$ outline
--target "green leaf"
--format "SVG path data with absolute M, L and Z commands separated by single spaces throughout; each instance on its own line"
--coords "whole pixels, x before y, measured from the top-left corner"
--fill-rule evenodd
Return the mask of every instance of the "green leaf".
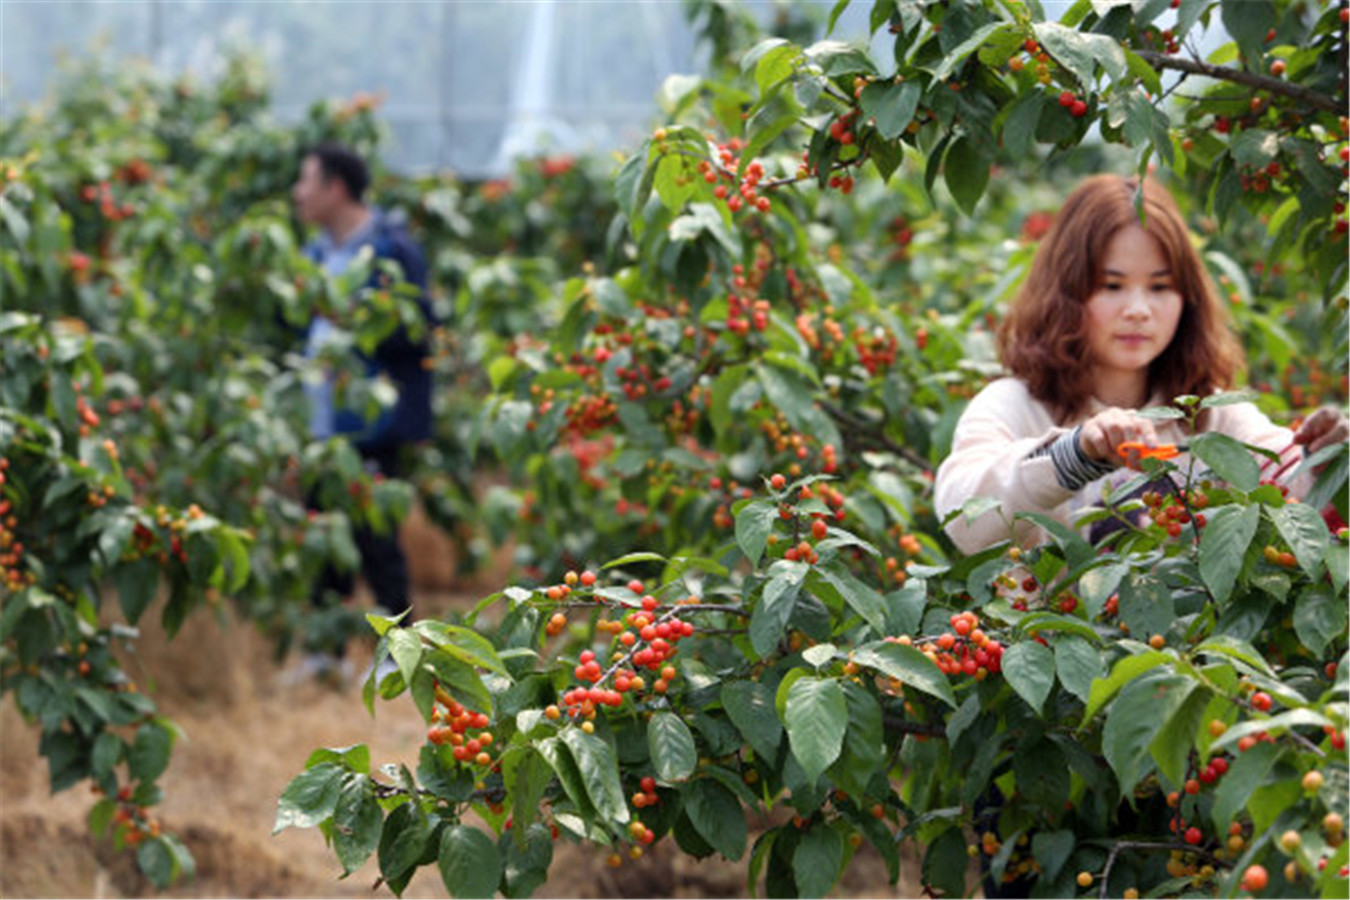
M 738 511 L 735 518 L 735 532 L 737 543 L 752 565 L 758 565 L 774 523 L 779 517 L 777 506 L 769 501 L 751 501 Z
M 616 757 L 611 746 L 599 737 L 587 734 L 576 728 L 566 728 L 561 733 L 561 738 L 571 752 L 584 782 L 588 794 L 597 811 L 603 816 L 615 823 L 624 824 L 629 822 L 630 816 L 619 775 Z
M 1127 683 L 1109 710 L 1102 735 L 1103 754 L 1116 774 L 1122 796 L 1130 793 L 1147 771 L 1145 764 L 1149 756 L 1149 748 L 1159 731 L 1184 702 L 1196 686 L 1196 681 L 1164 671 L 1150 671 Z
M 761 59 L 773 52 L 784 49 L 796 49 L 785 38 L 771 37 L 761 41 L 746 51 L 741 58 L 740 62 L 741 72 L 749 74 L 752 67 L 757 67 Z
M 906 685 L 942 700 L 954 710 L 957 706 L 951 686 L 946 677 L 937 666 L 922 653 L 913 647 L 885 641 L 879 641 L 863 645 L 854 652 L 853 659 L 858 665 L 876 669 L 886 676 L 897 679 Z
M 1209 466 L 1217 476 L 1240 490 L 1250 491 L 1256 488 L 1260 477 L 1259 465 L 1245 446 L 1233 438 L 1218 432 L 1209 432 L 1191 438 L 1190 452 Z
M 1242 131 L 1233 138 L 1230 144 L 1230 152 L 1235 162 L 1242 167 L 1263 168 L 1277 157 L 1280 151 L 1279 135 L 1274 132 L 1258 128 L 1249 128 Z
M 833 564 L 827 567 L 818 568 L 817 572 L 831 585 L 837 589 L 847 605 L 860 615 L 874 631 L 880 634 L 885 632 L 885 603 L 882 597 L 874 588 L 855 577 L 841 564 Z
M 648 725 L 647 736 L 649 751 L 658 779 L 669 782 L 683 781 L 693 773 L 697 764 L 697 753 L 692 733 L 680 717 L 671 712 L 660 712 L 653 716 Z
M 1317 584 L 1302 594 L 1296 604 L 1293 618 L 1295 631 L 1301 642 L 1311 650 L 1314 656 L 1321 656 L 1339 635 L 1345 635 L 1347 628 L 1347 611 L 1343 593 L 1338 595 L 1329 585 Z
M 137 849 L 136 856 L 138 868 L 157 888 L 164 889 L 172 883 L 177 873 L 177 860 L 164 839 L 157 837 L 142 842 Z
M 1304 572 L 1311 578 L 1316 578 L 1320 573 L 1323 557 L 1330 544 L 1330 537 L 1326 524 L 1316 509 L 1304 503 L 1288 503 L 1279 508 L 1267 508 L 1267 512 L 1281 536 L 1289 546 Z
M 839 876 L 844 862 L 844 841 L 839 833 L 823 821 L 817 820 L 810 829 L 801 837 L 793 854 L 792 864 L 799 897 L 825 897 Z
M 972 215 L 989 182 L 992 162 L 992 155 L 988 145 L 969 136 L 962 136 L 951 144 L 944 159 L 943 172 L 948 189 L 962 210 L 968 215 Z
M 151 721 L 143 724 L 137 729 L 135 739 L 128 753 L 128 768 L 131 779 L 148 782 L 153 781 L 167 768 L 173 743 L 173 734 L 168 728 L 156 721 Z
M 1092 682 L 1101 676 L 1103 669 L 1102 654 L 1085 640 L 1072 636 L 1065 636 L 1056 641 L 1054 648 L 1056 674 L 1064 688 L 1085 702 L 1089 700 Z
M 767 49 L 755 64 L 755 80 L 761 94 L 766 93 L 779 83 L 792 76 L 797 62 L 803 57 L 800 48 L 786 43 Z
M 365 774 L 348 773 L 341 784 L 333 817 L 332 839 L 334 851 L 347 874 L 360 867 L 377 848 L 383 823 L 383 812 L 375 796 L 375 785 Z
M 1123 48 L 1126 64 L 1131 75 L 1138 79 L 1149 92 L 1154 96 L 1160 95 L 1162 91 L 1161 81 L 1157 71 L 1142 58 L 1127 48 Z
M 955 746 L 963 734 L 977 719 L 981 711 L 978 694 L 972 692 L 966 698 L 958 709 L 947 719 L 945 731 L 948 742 Z
M 325 762 L 308 769 L 291 781 L 279 799 L 273 834 L 289 827 L 313 827 L 331 816 L 335 809 L 345 769 L 335 763 Z
M 389 631 L 389 650 L 403 677 L 405 684 L 412 685 L 414 674 L 420 664 L 423 657 L 424 649 L 421 638 L 416 632 L 408 629 L 397 628 Z
M 698 834 L 715 850 L 730 860 L 739 860 L 744 852 L 747 839 L 747 829 L 744 810 L 735 794 L 713 778 L 701 778 L 690 783 L 684 794 L 684 810 Z
M 826 32 L 828 34 L 832 34 L 835 26 L 839 18 L 849 5 L 850 0 L 837 0 L 832 8 L 828 18 Z
M 1089 88 L 1094 82 L 1094 59 L 1088 44 L 1088 37 L 1076 30 L 1054 22 L 1036 22 L 1033 28 L 1037 40 L 1048 54 L 1072 72 L 1082 88 Z M 1120 60 L 1122 67 L 1125 61 L 1123 55 Z
M 504 864 L 504 886 L 502 892 L 506 897 L 517 898 L 528 897 L 547 881 L 549 868 L 553 859 L 553 841 L 549 828 L 539 823 L 534 823 L 525 828 L 523 839 L 505 840 L 503 846 L 505 855 Z
M 362 744 L 338 748 L 323 748 L 313 751 L 307 759 L 305 768 L 312 768 L 324 762 L 330 762 L 335 763 L 350 771 L 366 774 L 370 773 L 370 759 L 369 746 Z
M 1076 842 L 1074 832 L 1068 829 L 1057 831 L 1036 831 L 1032 838 L 1033 857 L 1042 865 L 1041 876 L 1047 884 L 1054 883 L 1073 851 Z
M 1212 698 L 1209 691 L 1194 691 L 1167 719 L 1149 746 L 1149 750 L 1160 772 L 1175 785 L 1182 784 L 1185 779 L 1189 755 L 1195 744 L 1195 737 L 1200 730 L 1202 718 Z
M 782 736 L 782 725 L 776 711 L 773 690 L 758 682 L 746 681 L 726 681 L 721 691 L 721 699 L 728 716 L 758 756 L 770 760 L 775 758 Z
M 1097 553 L 1078 532 L 1068 527 L 1063 523 L 1043 513 L 1023 512 L 1016 514 L 1015 518 L 1028 520 L 1036 524 L 1048 534 L 1055 545 L 1063 551 L 1065 560 L 1071 568 L 1076 569 L 1093 561 Z
M 902 134 L 913 119 L 923 92 L 922 85 L 915 81 L 897 82 L 872 82 L 863 89 L 860 101 L 864 116 L 875 119 L 877 131 L 884 140 L 890 141 Z
M 1217 828 L 1222 833 L 1242 809 L 1253 792 L 1264 783 L 1282 751 L 1274 744 L 1261 742 L 1235 757 L 1214 792 L 1214 803 L 1210 814 Z
M 107 831 L 118 804 L 110 798 L 104 797 L 91 807 L 88 818 L 88 827 L 91 834 L 100 837 L 104 836 Z
M 505 675 L 506 669 L 491 642 L 472 628 L 438 622 L 423 621 L 413 626 L 418 632 L 431 639 L 437 648 L 474 667 L 484 668 Z
M 425 854 L 432 834 L 430 824 L 421 812 L 419 804 L 414 802 L 403 804 L 391 812 L 384 824 L 379 843 L 377 857 L 381 875 L 387 884 L 395 883 L 413 870 Z
M 686 203 L 698 196 L 699 186 L 692 176 L 691 166 L 687 165 L 684 156 L 672 154 L 662 154 L 656 162 L 653 183 L 656 191 L 665 207 L 673 213 L 678 213 L 682 211 Z
M 814 400 L 815 392 L 812 380 L 793 369 L 786 368 L 780 365 L 756 364 L 754 370 L 767 398 L 772 406 L 782 413 L 792 427 L 799 431 L 814 434 L 819 442 L 838 444 L 840 439 L 834 422 L 816 407 Z
M 1106 564 L 1084 573 L 1079 581 L 1080 595 L 1089 618 L 1096 618 L 1101 612 L 1110 595 L 1117 592 L 1120 581 L 1131 570 L 1128 563 L 1121 562 Z
M 1171 661 L 1173 657 L 1160 651 L 1149 650 L 1125 658 L 1116 663 L 1108 678 L 1095 680 L 1092 685 L 1089 699 L 1080 725 L 1080 729 L 1086 726 L 1103 706 L 1111 701 L 1124 685 L 1153 668 Z
M 1246 805 L 1251 817 L 1254 834 L 1270 833 L 1277 830 L 1274 826 L 1283 818 L 1286 824 L 1279 829 L 1297 824 L 1301 818 L 1294 808 L 1301 797 L 1301 787 L 1296 779 L 1273 779 L 1252 793 Z M 1343 890 L 1333 893 L 1324 891 L 1324 895 L 1341 897 L 1345 894 Z M 1337 849 L 1337 855 L 1344 854 L 1343 849 Z
M 633 152 L 624 163 L 615 179 L 614 192 L 618 206 L 638 232 L 642 221 L 642 211 L 646 204 L 652 188 L 652 183 L 647 162 L 650 141 L 647 141 Z
M 1166 634 L 1176 617 L 1173 597 L 1166 585 L 1153 575 L 1132 571 L 1119 585 L 1119 604 L 1118 613 L 1120 621 L 1126 624 L 1132 634 L 1142 639 L 1149 635 Z
M 883 764 L 885 751 L 882 709 L 874 696 L 860 685 L 851 681 L 847 681 L 842 684 L 847 705 L 848 727 L 841 761 L 846 764 L 846 774 L 857 783 L 849 790 L 853 793 L 865 792 L 868 783 Z
M 1033 640 L 1024 640 L 1013 645 L 1004 652 L 1001 663 L 1002 673 L 1009 684 L 1039 715 L 1054 683 L 1055 661 L 1050 650 Z
M 1260 506 L 1233 503 L 1211 511 L 1201 535 L 1199 550 L 1199 566 L 1201 578 L 1221 605 L 1228 601 L 1248 547 L 1256 533 L 1260 518 Z
M 938 889 L 947 897 L 962 897 L 966 895 L 965 884 L 965 874 L 970 865 L 966 852 L 966 839 L 960 827 L 951 827 L 944 831 L 929 844 L 922 863 L 922 883 Z
M 1195 654 L 1219 655 L 1239 661 L 1272 679 L 1279 677 L 1261 655 L 1250 643 L 1230 636 L 1221 634 L 1209 638 L 1195 648 Z
M 784 635 L 786 627 L 794 609 L 801 582 L 807 572 L 806 566 L 800 563 L 778 562 L 769 570 L 775 573 L 766 584 L 760 600 L 753 612 L 750 627 L 750 635 L 753 648 L 761 657 L 766 656 Z
M 610 561 L 600 568 L 605 569 L 627 566 L 641 562 L 666 562 L 666 557 L 657 553 L 644 551 L 630 553 Z
M 795 682 L 789 690 L 784 720 L 792 752 L 802 767 L 808 784 L 814 784 L 818 777 L 839 757 L 848 723 L 847 705 L 842 689 L 835 680 L 804 677 Z
M 496 893 L 502 874 L 502 864 L 499 852 L 491 838 L 481 830 L 462 824 L 456 824 L 446 828 L 442 835 L 437 864 L 445 887 L 452 897 L 470 898 L 491 897 Z
M 783 133 L 799 122 L 802 111 L 801 106 L 785 90 L 777 89 L 770 92 L 762 101 L 763 105 L 752 115 L 746 126 L 747 142 L 741 157 L 742 173 L 749 162 L 759 155 Z
M 144 559 L 117 565 L 112 572 L 112 581 L 117 590 L 119 603 L 123 613 L 129 624 L 135 625 L 145 611 L 153 602 L 158 591 L 160 580 L 160 567 L 154 559 Z
M 111 773 L 114 766 L 121 761 L 124 746 L 122 740 L 111 732 L 102 731 L 94 741 L 91 756 L 91 768 L 93 776 L 96 780 L 101 780 Z
M 1037 127 L 1046 99 L 1041 91 L 1032 91 L 1019 98 L 1009 109 L 1003 127 L 1003 147 L 1013 158 L 1022 158 L 1031 152 Z
M 1268 0 L 1222 0 L 1220 7 L 1223 27 L 1235 40 L 1244 56 L 1254 60 L 1262 56 L 1266 33 L 1277 24 L 1275 8 Z
M 567 745 L 557 737 L 551 737 L 539 742 L 538 749 L 558 777 L 559 781 L 567 795 L 583 814 L 589 815 L 593 806 L 581 773 Z
M 1043 738 L 1037 741 L 1022 744 L 1013 757 L 1013 767 L 1018 793 L 1032 803 L 1047 809 L 1062 808 L 1068 797 L 1070 786 L 1070 774 L 1068 761 L 1063 751 L 1053 741 Z
M 804 53 L 821 68 L 826 76 L 832 77 L 857 74 L 876 75 L 876 67 L 868 55 L 866 49 L 855 43 L 835 40 L 820 40 L 808 47 Z
M 945 81 L 970 54 L 978 50 L 984 43 L 998 32 L 1016 28 L 1012 23 L 1000 22 L 992 22 L 977 29 L 961 43 L 942 56 L 939 65 L 933 71 L 930 83 L 937 84 Z

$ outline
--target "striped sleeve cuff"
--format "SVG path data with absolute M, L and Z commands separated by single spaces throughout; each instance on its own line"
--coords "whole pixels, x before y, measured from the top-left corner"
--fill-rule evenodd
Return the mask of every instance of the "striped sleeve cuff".
M 1083 452 L 1080 442 L 1081 425 L 1060 436 L 1057 440 L 1031 453 L 1031 458 L 1048 455 L 1053 463 L 1057 482 L 1066 490 L 1077 491 L 1086 485 L 1111 473 L 1115 467 L 1105 462 L 1093 460 Z

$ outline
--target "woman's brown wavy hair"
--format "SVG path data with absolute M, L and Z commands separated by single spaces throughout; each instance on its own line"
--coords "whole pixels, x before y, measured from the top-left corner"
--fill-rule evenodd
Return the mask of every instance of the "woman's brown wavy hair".
M 1174 340 L 1150 366 L 1148 390 L 1168 400 L 1183 394 L 1205 395 L 1231 386 L 1244 361 L 1242 350 L 1229 326 L 1229 315 L 1215 291 L 1172 196 L 1151 178 L 1142 182 L 1143 222 L 1135 206 L 1140 179 L 1101 174 L 1087 179 L 1068 197 L 1036 254 L 1029 273 L 998 331 L 998 349 L 1003 366 L 1026 383 L 1032 396 L 1050 406 L 1060 422 L 1069 421 L 1084 411 L 1093 392 L 1084 307 L 1099 284 L 1107 246 L 1117 231 L 1131 224 L 1140 225 L 1158 241 L 1184 303 Z

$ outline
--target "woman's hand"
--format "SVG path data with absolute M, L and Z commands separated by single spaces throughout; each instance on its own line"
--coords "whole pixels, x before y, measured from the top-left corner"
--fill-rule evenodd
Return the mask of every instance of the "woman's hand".
M 1293 437 L 1295 443 L 1305 445 L 1307 454 L 1311 455 L 1326 447 L 1344 443 L 1350 438 L 1350 427 L 1344 414 L 1338 410 L 1328 407 L 1324 407 L 1317 410 L 1306 419 Z
M 1122 458 L 1117 452 L 1117 446 L 1128 441 L 1138 441 L 1147 446 L 1154 446 L 1159 443 L 1153 422 L 1126 410 L 1112 407 L 1102 411 L 1085 422 L 1080 433 L 1080 447 L 1089 458 L 1118 466 L 1124 464 L 1137 468 L 1138 456 L 1133 453 L 1127 458 Z

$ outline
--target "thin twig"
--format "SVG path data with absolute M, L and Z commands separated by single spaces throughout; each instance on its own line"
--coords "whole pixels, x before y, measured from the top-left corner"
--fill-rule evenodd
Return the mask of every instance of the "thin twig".
M 915 722 L 897 715 L 888 715 L 883 718 L 884 727 L 900 731 L 906 734 L 921 735 L 935 737 L 946 737 L 945 726 L 939 723 L 927 723 Z
M 858 419 L 842 409 L 827 401 L 821 400 L 821 407 L 839 423 L 855 430 L 867 432 L 869 437 L 885 449 L 899 456 L 919 468 L 926 471 L 931 469 L 931 463 L 908 447 L 897 444 L 883 433 L 873 430 L 873 424 Z
M 1214 65 L 1195 59 L 1171 56 L 1154 51 L 1138 50 L 1136 54 L 1156 70 L 1168 69 L 1244 85 L 1253 89 L 1283 96 L 1327 112 L 1338 113 L 1344 110 L 1344 101 L 1300 85 L 1292 84 L 1282 79 L 1225 66 Z
M 1181 849 L 1204 857 L 1209 863 L 1217 868 L 1225 864 L 1207 851 L 1182 843 L 1179 835 L 1177 842 L 1121 841 L 1113 845 L 1101 875 L 1101 885 L 1099 897 L 1103 900 L 1108 896 L 1109 875 L 1117 856 L 1123 850 L 1165 850 L 1169 851 Z

